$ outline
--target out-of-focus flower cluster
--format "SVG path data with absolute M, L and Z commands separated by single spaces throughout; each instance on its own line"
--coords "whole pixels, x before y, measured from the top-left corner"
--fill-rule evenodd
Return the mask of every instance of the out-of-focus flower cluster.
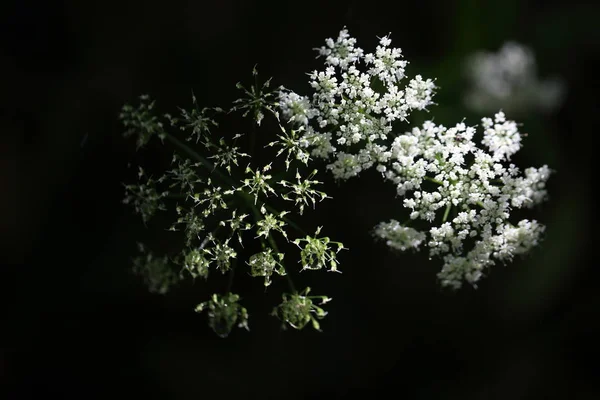
M 469 86 L 464 100 L 467 107 L 476 112 L 490 113 L 501 109 L 512 115 L 524 114 L 536 110 L 546 112 L 554 110 L 562 101 L 565 89 L 564 85 L 558 78 L 549 78 L 542 81 L 538 76 L 536 61 L 532 49 L 515 42 L 507 42 L 496 53 L 481 51 L 470 56 L 466 63 L 466 74 Z

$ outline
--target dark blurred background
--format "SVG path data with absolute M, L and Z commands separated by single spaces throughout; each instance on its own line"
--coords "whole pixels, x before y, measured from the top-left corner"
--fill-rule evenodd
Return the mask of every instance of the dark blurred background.
M 597 328 L 599 300 L 592 250 L 596 212 L 592 195 L 592 156 L 596 151 L 598 17 L 600 6 L 574 1 L 365 1 L 325 2 L 189 1 L 49 2 L 21 0 L 0 5 L 0 163 L 2 266 L 3 313 L 0 329 L 0 377 L 5 399 L 119 397 L 177 399 L 222 398 L 374 398 L 465 399 L 598 398 Z M 310 330 L 281 332 L 278 321 L 267 314 L 280 298 L 276 288 L 265 293 L 257 279 L 239 289 L 250 312 L 250 332 L 236 330 L 226 340 L 216 337 L 192 307 L 209 295 L 201 285 L 184 285 L 166 296 L 151 295 L 130 270 L 138 239 L 165 246 L 162 232 L 148 228 L 122 203 L 124 183 L 136 179 L 128 163 L 161 158 L 161 146 L 151 146 L 141 155 L 130 140 L 125 140 L 117 117 L 121 106 L 146 92 L 152 96 L 161 112 L 175 112 L 177 106 L 189 106 L 192 88 L 203 106 L 226 106 L 239 96 L 234 83 L 248 80 L 256 63 L 262 76 L 300 92 L 308 89 L 306 73 L 320 66 L 312 50 L 346 26 L 367 52 L 375 48 L 377 37 L 392 32 L 393 45 L 401 47 L 410 64 L 407 73 L 435 77 L 440 88 L 432 113 L 439 123 L 453 124 L 465 118 L 473 125 L 481 117 L 463 108 L 462 61 L 475 50 L 496 50 L 508 39 L 526 44 L 535 51 L 541 76 L 559 75 L 568 87 L 563 103 L 552 114 L 520 117 L 528 134 L 520 156 L 521 167 L 547 164 L 556 171 L 549 182 L 551 200 L 529 214 L 547 225 L 546 241 L 528 256 L 505 267 L 497 265 L 476 290 L 468 287 L 454 294 L 440 288 L 435 277 L 440 260 L 428 261 L 425 254 L 394 255 L 367 233 L 376 223 L 393 217 L 398 207 L 392 186 L 383 184 L 374 172 L 331 190 L 335 200 L 325 201 L 309 219 L 326 221 L 327 232 L 352 250 L 341 255 L 343 275 L 318 273 L 302 277 L 315 291 L 333 297 L 320 333 Z

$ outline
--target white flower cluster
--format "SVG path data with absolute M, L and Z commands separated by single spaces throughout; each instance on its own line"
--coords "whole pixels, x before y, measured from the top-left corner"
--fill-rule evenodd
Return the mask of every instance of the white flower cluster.
M 404 226 L 395 220 L 386 223 L 384 222 L 380 223 L 375 229 L 374 234 L 379 237 L 386 239 L 386 244 L 390 247 L 397 250 L 404 251 L 408 250 L 409 248 L 418 249 L 423 241 L 426 240 L 426 234 L 410 227 Z
M 443 285 L 459 288 L 464 280 L 473 284 L 482 276 L 483 270 L 498 261 L 510 261 L 514 255 L 521 254 L 537 244 L 544 227 L 535 221 L 522 220 L 515 226 L 509 222 L 511 209 L 530 207 L 543 201 L 547 195 L 545 183 L 551 173 L 547 166 L 526 169 L 524 174 L 513 164 L 508 163 L 510 158 L 520 147 L 520 137 L 516 124 L 506 120 L 504 114 L 496 113 L 494 120 L 485 117 L 481 122 L 484 130 L 481 148 L 472 139 L 477 130 L 462 123 L 450 128 L 427 121 L 422 126 L 397 137 L 391 147 L 391 167 L 384 175 L 396 184 L 398 194 L 404 196 L 403 206 L 410 211 L 410 220 L 423 220 L 432 224 L 441 217 L 441 224 L 422 232 L 394 221 L 377 225 L 374 234 L 385 240 L 390 247 L 401 250 L 412 248 L 417 249 L 424 243 L 429 249 L 429 257 L 443 257 L 444 265 L 439 275 Z
M 374 231 L 375 236 L 384 239 L 389 247 L 402 251 L 428 246 L 430 257 L 441 257 L 445 263 L 439 275 L 442 285 L 459 288 L 465 280 L 473 285 L 482 276 L 484 269 L 499 261 L 505 262 L 537 245 L 544 228 L 535 221 L 524 219 L 514 225 L 509 221 L 511 209 L 534 206 L 546 198 L 545 183 L 550 173 L 548 167 L 526 169 L 524 174 L 509 160 L 521 147 L 521 136 L 516 122 L 507 120 L 503 112 L 497 112 L 493 118 L 482 118 L 482 138 L 477 145 L 474 138 L 478 130 L 463 123 L 450 128 L 429 121 L 407 133 L 397 134 L 395 121 L 404 122 L 413 110 L 422 110 L 431 105 L 435 88 L 434 81 L 417 76 L 402 86 L 406 65 L 400 49 L 390 48 L 389 36 L 381 37 L 375 53 L 365 54 L 344 28 L 336 40 L 328 39 L 325 46 L 318 49 L 320 56 L 325 56 L 325 70 L 310 73 L 310 83 L 314 91 L 311 97 L 304 97 L 284 89 L 279 94 L 279 106 L 283 116 L 304 134 L 299 142 L 310 151 L 312 156 L 329 159 L 328 168 L 337 179 L 348 179 L 373 166 L 388 180 L 395 184 L 398 196 L 404 196 L 403 205 L 408 210 L 413 227 L 393 220 L 379 224 Z
M 300 127 L 304 135 L 299 141 L 305 148 L 310 148 L 312 156 L 322 158 L 336 157 L 327 167 L 339 179 L 347 179 L 376 164 L 386 163 L 391 155 L 389 149 L 380 143 L 387 139 L 392 129 L 392 123 L 397 120 L 404 121 L 413 110 L 422 110 L 432 103 L 435 86 L 431 79 L 426 80 L 418 75 L 404 84 L 406 61 L 402 59 L 401 49 L 389 47 L 391 43 L 389 36 L 381 38 L 375 52 L 366 54 L 356 44 L 356 39 L 350 37 L 347 30 L 343 29 L 336 40 L 326 39 L 326 45 L 318 49 L 319 55 L 325 57 L 325 70 L 310 73 L 310 85 L 315 90 L 311 98 L 284 89 L 279 92 L 279 108 L 288 122 Z
M 549 111 L 557 107 L 561 101 L 564 91 L 564 85 L 557 79 L 550 79 L 542 81 L 538 79 L 535 57 L 531 49 L 514 42 L 508 42 L 496 53 L 478 52 L 469 57 L 466 67 L 467 76 L 471 86 L 465 97 L 465 102 L 468 107 L 477 112 L 492 112 L 501 109 L 511 113 L 524 112 L 535 109 L 543 111 Z

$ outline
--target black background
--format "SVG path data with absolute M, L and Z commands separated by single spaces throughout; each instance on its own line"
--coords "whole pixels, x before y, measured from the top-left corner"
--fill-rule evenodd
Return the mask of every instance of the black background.
M 7 399 L 42 398 L 99 398 L 126 396 L 177 399 L 220 398 L 327 398 L 358 397 L 496 399 L 563 398 L 596 399 L 597 360 L 598 274 L 593 268 L 592 157 L 596 151 L 598 6 L 577 2 L 475 1 L 364 2 L 148 1 L 92 2 L 37 2 L 24 0 L 1 5 L 0 66 L 3 78 L 0 93 L 0 206 L 4 265 L 2 280 L 3 307 L 0 355 L 0 374 Z M 234 331 L 228 339 L 219 339 L 207 328 L 205 317 L 192 312 L 193 306 L 207 297 L 206 290 L 188 285 L 164 297 L 151 295 L 129 271 L 136 240 L 162 241 L 122 204 L 123 184 L 136 176 L 127 163 L 160 158 L 160 145 L 141 155 L 123 136 L 117 117 L 121 105 L 149 92 L 162 112 L 173 112 L 176 106 L 188 106 L 191 88 L 204 106 L 226 105 L 239 96 L 234 83 L 249 79 L 252 66 L 258 63 L 261 75 L 300 92 L 307 89 L 305 73 L 319 66 L 312 49 L 346 25 L 366 51 L 375 47 L 377 37 L 392 32 L 393 45 L 401 47 L 410 63 L 409 72 L 436 78 L 441 89 L 431 114 L 446 124 L 480 118 L 461 107 L 461 66 L 464 55 L 481 48 L 495 50 L 506 40 L 517 40 L 534 47 L 542 76 L 561 75 L 568 89 L 562 106 L 549 116 L 524 115 L 521 120 L 531 130 L 519 161 L 533 165 L 549 164 L 556 172 L 549 185 L 551 200 L 532 214 L 547 225 L 546 241 L 529 256 L 508 266 L 497 266 L 478 288 L 453 293 L 440 289 L 434 277 L 440 265 L 422 255 L 394 255 L 369 237 L 368 230 L 379 221 L 394 217 L 394 190 L 371 173 L 340 187 L 331 182 L 334 199 L 322 204 L 311 218 L 326 221 L 329 233 L 352 250 L 341 254 L 343 275 L 317 273 L 304 278 L 316 292 L 333 296 L 321 333 L 310 330 L 281 332 L 278 321 L 266 315 L 279 296 L 276 290 L 262 294 L 262 284 L 242 285 L 240 290 L 251 315 L 251 332 Z

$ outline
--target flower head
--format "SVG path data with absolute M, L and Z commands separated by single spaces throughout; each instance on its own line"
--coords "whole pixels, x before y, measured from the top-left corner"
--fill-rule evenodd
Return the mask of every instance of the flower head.
M 208 314 L 209 325 L 216 334 L 221 337 L 227 337 L 230 333 L 233 327 L 235 326 L 249 330 L 248 323 L 248 314 L 246 309 L 239 304 L 240 297 L 236 294 L 230 293 L 223 295 L 213 294 L 210 300 L 197 305 L 195 310 L 200 313 L 206 310 Z

